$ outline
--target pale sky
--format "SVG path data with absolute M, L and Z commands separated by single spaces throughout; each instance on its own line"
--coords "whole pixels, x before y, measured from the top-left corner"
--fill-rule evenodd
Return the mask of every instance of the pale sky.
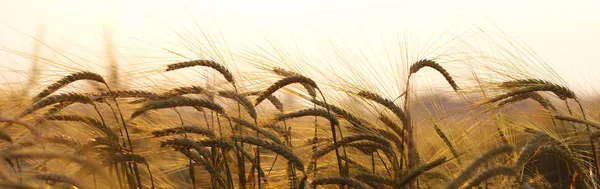
M 122 48 L 123 53 L 145 55 L 144 47 L 139 47 L 140 41 L 150 41 L 157 46 L 181 43 L 172 30 L 181 31 L 188 29 L 195 31 L 212 31 L 223 35 L 227 42 L 242 44 L 267 39 L 272 42 L 280 42 L 284 48 L 291 41 L 316 41 L 307 44 L 320 45 L 319 41 L 330 39 L 363 44 L 359 41 L 372 40 L 371 45 L 380 43 L 387 37 L 406 36 L 417 43 L 426 43 L 448 30 L 454 33 L 479 27 L 487 31 L 498 32 L 499 28 L 532 49 L 573 87 L 600 88 L 600 77 L 593 74 L 600 69 L 600 1 L 481 1 L 477 0 L 437 1 L 184 1 L 155 1 L 141 0 L 121 1 L 113 0 L 103 1 L 81 0 L 0 0 L 0 48 L 31 53 L 33 41 L 29 36 L 36 37 L 40 27 L 45 29 L 45 42 L 60 51 L 75 52 L 82 49 L 103 54 L 103 31 L 106 26 L 110 27 L 117 48 Z M 5 79 L 8 70 L 27 70 L 29 66 L 26 60 L 10 58 L 10 53 L 0 53 L 0 68 Z

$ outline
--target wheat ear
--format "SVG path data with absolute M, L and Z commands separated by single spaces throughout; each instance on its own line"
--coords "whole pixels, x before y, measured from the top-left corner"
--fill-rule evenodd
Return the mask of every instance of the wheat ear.
M 569 99 L 567 98 L 577 99 L 575 93 L 571 90 L 566 87 L 543 80 L 539 79 L 518 79 L 516 80 L 508 81 L 501 84 L 500 87 L 509 89 L 521 87 L 529 87 L 533 86 L 540 85 L 552 86 L 553 90 L 549 90 L 551 91 L 561 99 L 564 100 Z
M 549 101 L 536 92 L 529 92 L 527 93 L 519 94 L 511 97 L 498 103 L 498 106 L 503 106 L 507 104 L 514 103 L 519 101 L 528 99 L 532 99 L 539 103 L 541 105 L 546 109 L 548 110 L 552 110 L 556 111 L 557 110 L 555 106 Z
M 214 138 L 215 136 L 214 132 L 208 129 L 202 128 L 197 126 L 185 125 L 183 126 L 170 128 L 154 131 L 150 133 L 156 137 L 172 135 L 176 134 L 187 133 L 193 133 L 202 135 L 206 136 L 210 138 Z
M 101 131 L 108 137 L 112 140 L 116 140 L 118 138 L 116 134 L 106 125 L 100 121 L 92 117 L 81 115 L 50 115 L 42 117 L 44 120 L 57 121 L 68 121 L 81 122 L 94 127 Z
M 73 73 L 60 79 L 49 86 L 33 98 L 34 103 L 35 102 L 53 93 L 63 87 L 75 81 L 82 80 L 90 80 L 98 82 L 104 84 L 106 84 L 105 79 L 104 81 L 103 77 L 98 74 L 92 72 L 86 71 L 81 71 L 83 72 L 79 72 Z
M 353 125 L 360 128 L 366 128 L 366 127 L 361 120 L 361 119 L 349 112 L 339 107 L 329 104 L 325 104 L 324 102 L 312 99 L 311 102 L 315 103 L 317 105 L 325 108 L 329 107 L 330 110 L 334 113 L 342 117 L 348 121 Z
M 469 176 L 475 172 L 481 165 L 485 163 L 492 158 L 499 155 L 512 152 L 515 148 L 511 145 L 505 145 L 498 147 L 488 151 L 477 159 L 469 166 L 455 179 L 450 183 L 448 184 L 447 189 L 455 189 L 460 187 L 464 182 L 468 180 Z
M 261 128 L 252 123 L 240 118 L 232 118 L 232 121 L 236 123 L 245 127 L 247 127 L 265 136 L 273 141 L 278 144 L 283 144 L 283 140 L 282 142 L 276 135 Z
M 367 91 L 361 91 L 357 93 L 357 95 L 366 99 L 371 100 L 380 104 L 384 106 L 390 110 L 402 121 L 403 125 L 403 127 L 407 127 L 408 125 L 407 120 L 408 122 L 407 116 L 401 108 L 396 105 L 390 100 L 383 97 L 377 94 Z
M 302 162 L 299 157 L 286 147 L 282 145 L 278 144 L 275 144 L 262 139 L 257 138 L 247 137 L 233 136 L 234 140 L 242 142 L 247 143 L 254 145 L 260 146 L 267 149 L 272 151 L 280 155 L 285 158 L 296 166 L 296 170 L 297 169 L 301 171 L 304 171 L 304 166 Z
M 381 176 L 373 174 L 363 172 L 359 172 L 356 176 L 357 179 L 366 183 L 370 185 L 369 182 L 375 183 L 379 184 L 390 185 L 390 187 L 393 183 L 393 181 L 391 179 L 385 178 Z M 366 182 L 367 180 L 368 182 Z
M 32 177 L 37 179 L 55 182 L 58 182 L 65 183 L 78 188 L 83 188 L 83 185 L 78 181 L 68 176 L 60 174 L 34 174 Z
M 162 96 L 156 93 L 140 90 L 114 90 L 116 91 L 99 92 L 101 93 L 92 94 L 94 100 L 97 101 L 103 102 L 105 98 L 135 98 L 156 99 L 160 99 Z
M 218 94 L 223 97 L 235 100 L 243 106 L 251 117 L 254 119 L 255 119 L 257 118 L 257 114 L 254 106 L 247 97 L 234 91 L 220 91 L 216 94 Z
M 260 104 L 263 100 L 272 95 L 273 93 L 287 85 L 295 83 L 299 83 L 308 85 L 316 89 L 318 89 L 317 85 L 312 79 L 299 75 L 292 75 L 294 76 L 289 76 L 282 79 L 276 82 L 270 86 L 257 97 L 255 104 L 256 105 Z
M 301 74 L 294 72 L 282 69 L 283 68 L 277 68 L 277 67 L 272 70 L 275 74 L 285 77 L 293 76 L 297 75 L 301 75 Z M 302 83 L 303 87 L 306 89 L 309 94 L 313 99 L 316 97 L 316 93 L 315 88 L 314 88 L 310 85 Z
M 161 147 L 170 146 L 172 147 L 176 150 L 191 158 L 198 163 L 204 166 L 207 171 L 212 174 L 215 174 L 215 170 L 213 165 L 207 160 L 204 158 L 210 157 L 208 153 L 204 148 L 193 141 L 189 139 L 181 138 L 175 138 L 175 139 L 163 141 L 161 143 Z M 190 148 L 192 148 L 200 154 L 200 157 L 198 157 L 194 154 L 189 151 Z
M 488 103 L 492 103 L 501 100 L 517 95 L 522 94 L 539 91 L 548 91 L 552 92 L 558 96 L 559 98 L 564 100 L 568 98 L 577 99 L 573 91 L 571 91 L 563 87 L 553 84 L 537 84 L 539 85 L 534 85 L 518 88 L 515 89 L 504 94 L 496 96 L 497 97 L 492 98 L 487 101 Z
M 65 94 L 61 94 L 49 96 L 37 101 L 32 105 L 17 116 L 17 118 L 21 118 L 27 115 L 32 113 L 37 110 L 45 107 L 49 105 L 57 103 L 70 102 L 76 102 L 86 104 L 93 104 L 93 100 L 88 96 L 83 94 L 77 93 L 63 93 Z
M 571 116 L 561 115 L 554 115 L 553 117 L 559 120 L 569 121 L 572 122 L 584 124 L 591 126 L 597 129 L 600 129 L 600 124 L 587 120 L 585 120 L 577 118 Z
M 440 73 L 456 92 L 459 89 L 457 85 L 450 74 L 439 64 L 432 60 L 427 59 L 423 59 L 418 61 L 412 65 L 411 64 L 410 71 L 410 75 L 414 74 L 424 67 L 429 67 L 434 69 Z
M 395 184 L 395 188 L 401 188 L 408 184 L 415 179 L 421 174 L 434 168 L 441 165 L 446 162 L 446 157 L 442 157 L 430 162 L 417 167 L 412 170 L 409 171 L 401 176 L 399 181 Z
M 514 167 L 517 169 L 521 169 L 526 163 L 534 154 L 537 149 L 543 144 L 547 142 L 552 140 L 552 138 L 548 135 L 544 133 L 538 133 L 538 134 L 528 140 L 515 163 Z
M 166 71 L 178 70 L 179 69 L 191 67 L 195 66 L 199 66 L 208 67 L 213 69 L 222 74 L 227 81 L 233 84 L 235 84 L 235 82 L 233 76 L 229 70 L 222 65 L 214 61 L 210 60 L 192 60 L 194 61 L 189 61 L 177 63 L 172 64 L 168 65 Z
M 275 119 L 278 121 L 280 121 L 306 116 L 319 116 L 328 119 L 332 124 L 337 125 L 339 124 L 339 120 L 332 114 L 331 114 L 326 110 L 318 108 L 309 108 L 301 110 L 298 111 L 285 114 L 281 114 L 277 115 Z
M 141 108 L 132 113 L 131 118 L 134 118 L 150 110 L 160 109 L 167 108 L 171 108 L 183 106 L 202 107 L 210 109 L 220 114 L 224 114 L 224 110 L 220 105 L 213 102 L 207 100 L 187 98 L 185 97 L 179 97 L 175 98 L 161 100 L 156 100 L 148 102 Z
M 482 182 L 492 177 L 500 175 L 512 176 L 516 176 L 517 174 L 513 168 L 512 167 L 504 166 L 501 166 L 497 167 L 491 168 L 475 176 L 464 188 L 472 188 L 478 185 Z

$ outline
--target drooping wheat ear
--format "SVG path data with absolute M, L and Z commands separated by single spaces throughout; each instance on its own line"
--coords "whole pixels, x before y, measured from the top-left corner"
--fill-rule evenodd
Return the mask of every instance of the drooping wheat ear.
M 522 168 L 527 162 L 535 153 L 540 146 L 545 143 L 552 140 L 552 138 L 548 135 L 544 133 L 538 133 L 538 134 L 530 138 L 527 142 L 520 154 L 514 165 L 515 169 L 522 169 Z
M 408 184 L 419 176 L 423 173 L 443 164 L 443 163 L 447 162 L 446 157 L 442 157 L 430 162 L 417 167 L 412 170 L 410 170 L 404 174 L 402 174 L 401 179 L 395 184 L 395 188 L 401 188 Z
M 70 137 L 65 135 L 56 135 L 52 136 L 42 136 L 42 137 L 46 142 L 51 143 L 59 144 L 75 149 L 79 149 L 81 146 L 81 144 Z
M 465 188 L 472 188 L 479 185 L 482 182 L 492 177 L 500 175 L 513 176 L 517 176 L 517 174 L 515 170 L 511 167 L 507 166 L 500 166 L 488 169 L 477 175 L 469 182 Z
M 275 108 L 281 112 L 283 112 L 283 104 L 278 98 L 273 95 L 269 95 L 267 98 Z M 249 96 L 254 96 L 259 95 L 263 92 L 257 91 L 252 91 L 250 92 L 242 93 L 242 95 Z
M 345 137 L 343 141 L 338 141 L 337 143 L 333 143 L 326 146 L 312 153 L 312 159 L 318 159 L 332 151 L 340 147 L 351 143 L 357 141 L 363 140 L 372 141 L 379 144 L 390 147 L 390 144 L 388 140 L 380 136 L 371 134 L 355 134 L 357 135 L 353 135 Z
M 227 81 L 233 84 L 235 83 L 234 80 L 233 76 L 229 70 L 222 65 L 214 61 L 210 60 L 192 60 L 194 61 L 189 61 L 171 64 L 167 67 L 166 71 L 170 71 L 185 68 L 196 66 L 200 66 L 212 68 L 222 74 Z
M 561 159 L 568 163 L 569 166 L 573 167 L 576 172 L 582 177 L 584 182 L 587 182 L 592 180 L 589 173 L 583 164 L 581 163 L 580 158 L 577 158 L 575 154 L 574 154 L 568 150 L 563 146 L 561 146 L 554 144 L 555 145 L 550 145 L 540 148 L 540 153 L 553 155 L 560 158 Z
M 282 142 L 276 135 L 261 128 L 250 122 L 240 118 L 232 118 L 232 121 L 236 123 L 245 127 L 247 127 L 265 136 L 270 139 L 274 142 L 278 144 L 283 144 L 283 140 Z
M 391 130 L 399 137 L 404 138 L 404 130 L 390 118 L 387 116 L 383 114 L 379 114 L 378 120 L 379 119 L 386 126 Z
M 144 106 L 140 108 L 133 113 L 132 112 L 131 118 L 134 118 L 148 111 L 157 109 L 170 108 L 178 107 L 183 106 L 202 107 L 210 109 L 220 114 L 224 114 L 224 110 L 220 105 L 213 102 L 207 100 L 187 98 L 185 97 L 176 97 L 178 98 L 173 98 L 161 100 L 155 100 L 147 102 Z
M 403 125 L 403 127 L 407 127 L 408 125 L 407 120 L 408 122 L 407 116 L 403 110 L 392 102 L 392 101 L 381 96 L 377 94 L 367 91 L 360 91 L 357 95 L 366 99 L 371 100 L 380 104 L 384 106 L 390 110 L 402 121 Z
M 351 178 L 345 177 L 324 177 L 320 178 L 313 179 L 312 186 L 321 185 L 340 184 L 347 185 L 353 188 L 358 189 L 363 189 L 368 188 L 363 183 L 357 180 Z
M 569 121 L 572 122 L 584 124 L 591 126 L 597 129 L 600 129 L 600 124 L 587 120 L 585 120 L 577 118 L 571 116 L 561 115 L 554 115 L 553 117 L 559 120 Z
M 106 125 L 100 121 L 95 118 L 87 116 L 81 115 L 48 115 L 43 117 L 44 120 L 57 121 L 68 121 L 81 122 L 94 127 L 98 129 L 104 133 L 107 137 L 112 140 L 116 140 L 118 138 L 115 132 Z
M 349 112 L 339 107 L 329 104 L 325 104 L 324 102 L 312 99 L 311 102 L 315 103 L 317 105 L 325 108 L 329 107 L 330 110 L 334 113 L 340 116 L 348 121 L 353 125 L 359 128 L 366 128 L 366 127 L 361 120 L 361 119 Z
M 32 113 L 37 110 L 52 104 L 58 103 L 71 102 L 76 102 L 86 104 L 93 104 L 93 100 L 88 96 L 84 94 L 76 93 L 63 93 L 65 94 L 61 94 L 49 96 L 37 101 L 32 105 L 16 117 L 17 119 L 25 116 Z
M 49 109 L 48 110 L 46 113 L 46 115 L 50 115 L 55 114 L 59 112 L 70 105 L 74 104 L 74 102 L 64 102 L 56 104 Z
M 210 138 L 214 138 L 215 136 L 214 132 L 208 129 L 202 128 L 198 126 L 185 125 L 185 126 L 176 127 L 170 128 L 154 131 L 150 133 L 156 137 L 172 135 L 176 134 L 187 133 L 193 133 L 202 135 L 206 136 Z
M 200 164 L 204 166 L 207 171 L 210 171 L 208 172 L 214 175 L 215 171 L 214 167 L 211 162 L 204 158 L 212 157 L 208 155 L 208 151 L 193 141 L 189 139 L 181 138 L 176 138 L 171 140 L 161 141 L 161 147 L 169 146 L 189 157 L 193 160 Z M 200 154 L 200 157 L 196 157 L 195 154 L 191 153 L 192 152 L 187 149 L 193 149 Z
M 108 155 L 103 163 L 104 166 L 107 166 L 119 163 L 127 162 L 131 162 L 140 163 L 146 164 L 146 159 L 143 157 L 137 154 L 127 153 L 116 153 Z
M 33 98 L 33 101 L 36 102 L 60 89 L 61 88 L 75 81 L 82 80 L 90 80 L 98 82 L 104 84 L 106 84 L 105 79 L 104 81 L 103 77 L 98 74 L 92 72 L 86 71 L 81 71 L 83 72 L 79 72 L 73 73 L 60 79 L 49 86 Z
M 295 75 L 293 76 L 289 76 L 282 79 L 276 82 L 269 87 L 258 96 L 256 100 L 255 105 L 256 105 L 260 104 L 263 100 L 272 95 L 273 93 L 287 85 L 295 83 L 299 83 L 308 85 L 316 89 L 318 89 L 317 83 L 312 80 L 312 79 L 299 75 Z
M 186 87 L 181 87 L 172 89 L 165 92 L 161 95 L 168 97 L 179 96 L 189 94 L 205 94 L 209 96 L 210 96 L 214 95 L 209 91 L 199 86 L 184 86 Z
M 278 144 L 275 144 L 262 139 L 257 138 L 247 137 L 233 136 L 233 138 L 237 141 L 238 141 L 255 145 L 265 148 L 274 152 L 280 155 L 285 158 L 296 166 L 296 170 L 297 169 L 301 171 L 304 171 L 304 165 L 300 158 L 294 153 L 286 147 L 282 145 Z
M 446 145 L 450 150 L 456 160 L 457 160 L 458 164 L 461 164 L 461 159 L 460 161 L 458 153 L 456 150 L 449 139 L 448 138 L 439 127 L 436 122 L 435 124 L 434 122 L 433 127 L 439 137 L 443 140 Z
M 139 90 L 114 90 L 113 92 L 109 91 L 97 93 L 92 95 L 94 100 L 97 101 L 103 102 L 105 98 L 139 98 L 152 99 L 150 100 L 156 99 L 160 99 L 162 96 L 156 93 L 147 91 Z
M 253 104 L 250 101 L 247 97 L 234 91 L 219 91 L 218 94 L 223 97 L 235 100 L 243 106 L 251 117 L 255 119 L 257 118 L 257 114 Z
M 494 102 L 512 96 L 529 92 L 540 91 L 548 91 L 552 92 L 562 100 L 565 100 L 569 98 L 573 99 L 577 99 L 577 98 L 574 92 L 566 87 L 555 84 L 547 81 L 536 79 L 519 79 L 521 80 L 507 81 L 500 85 L 500 87 L 513 90 L 503 95 L 499 96 L 493 99 L 500 98 L 494 101 L 490 100 L 490 102 Z
M 556 111 L 557 110 L 555 106 L 548 100 L 536 92 L 529 92 L 527 93 L 519 94 L 511 97 L 498 103 L 498 106 L 502 106 L 507 104 L 514 103 L 519 101 L 528 99 L 532 99 L 536 101 L 546 109 L 548 110 L 552 110 Z
M 410 71 L 410 75 L 414 74 L 424 67 L 430 67 L 434 69 L 440 73 L 456 92 L 459 89 L 457 85 L 450 74 L 439 64 L 432 60 L 427 59 L 423 59 L 418 61 L 412 65 L 411 64 Z
M 298 111 L 285 114 L 282 114 L 276 115 L 276 121 L 280 121 L 306 116 L 319 116 L 328 119 L 331 124 L 337 125 L 339 124 L 339 120 L 332 114 L 331 114 L 326 110 L 318 108 L 308 108 L 306 109 L 300 110 Z
M 37 173 L 39 174 L 35 174 L 31 177 L 38 179 L 48 181 L 56 182 L 65 183 L 78 188 L 83 188 L 83 185 L 78 181 L 66 175 L 58 174 L 51 174 Z
M 363 172 L 359 172 L 355 177 L 355 178 L 372 186 L 374 185 L 370 184 L 371 183 L 383 184 L 386 185 L 390 186 L 394 183 L 393 182 L 391 179 L 385 178 L 385 177 L 369 173 Z
M 275 74 L 285 77 L 300 75 L 302 74 L 286 70 L 277 67 L 272 70 Z M 313 86 L 306 84 L 302 84 L 309 94 L 313 99 L 316 97 L 316 92 L 314 87 L 313 89 Z
M 477 159 L 469 166 L 455 179 L 450 183 L 448 184 L 447 189 L 454 189 L 459 188 L 462 184 L 468 180 L 469 176 L 470 176 L 483 164 L 487 162 L 494 157 L 514 151 L 514 147 L 511 145 L 503 145 L 501 146 L 490 150 L 481 156 Z
M 233 147 L 230 143 L 224 140 L 220 139 L 203 139 L 201 140 L 196 140 L 195 143 L 200 146 L 204 147 L 208 147 L 219 148 L 226 150 L 232 149 Z

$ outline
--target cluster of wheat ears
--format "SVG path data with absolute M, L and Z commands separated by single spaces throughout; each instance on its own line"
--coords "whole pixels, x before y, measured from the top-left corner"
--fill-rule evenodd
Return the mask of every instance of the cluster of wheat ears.
M 211 60 L 194 60 L 167 65 L 162 71 L 167 72 L 205 67 L 205 71 L 216 73 L 226 85 L 212 86 L 172 86 L 171 90 L 157 91 L 112 89 L 110 83 L 97 73 L 85 71 L 71 73 L 45 87 L 33 97 L 28 97 L 22 108 L 16 107 L 1 113 L 0 146 L 0 186 L 19 188 L 117 188 L 307 188 L 328 187 L 351 188 L 446 188 L 501 187 L 544 188 L 556 183 L 546 181 L 544 173 L 531 174 L 536 157 L 542 153 L 557 157 L 559 163 L 566 165 L 571 182 L 557 185 L 561 187 L 574 186 L 595 187 L 598 182 L 598 170 L 595 146 L 600 124 L 587 118 L 580 99 L 567 87 L 537 78 L 524 78 L 494 83 L 488 86 L 498 92 L 495 96 L 481 98 L 481 102 L 468 106 L 474 108 L 485 107 L 487 112 L 512 105 L 519 101 L 531 100 L 544 109 L 543 120 L 525 125 L 545 124 L 549 127 L 519 127 L 513 131 L 496 124 L 496 131 L 486 139 L 501 142 L 478 146 L 479 150 L 457 146 L 463 136 L 446 135 L 453 128 L 440 126 L 444 123 L 417 124 L 413 107 L 415 95 L 408 84 L 399 97 L 392 99 L 368 90 L 344 91 L 358 104 L 368 105 L 374 109 L 344 108 L 326 95 L 318 82 L 301 74 L 277 67 L 270 68 L 271 75 L 280 78 L 261 90 L 245 91 L 242 83 L 224 64 Z M 453 90 L 454 95 L 460 95 L 462 89 L 448 71 L 434 60 L 423 59 L 409 66 L 407 82 L 423 68 L 430 68 L 442 75 Z M 64 87 L 83 80 L 99 84 L 94 90 L 61 92 Z M 418 138 L 443 141 L 432 149 L 425 149 L 427 145 L 418 143 Z M 306 103 L 290 106 L 278 97 L 283 95 Z M 416 126 L 432 128 L 435 134 L 426 135 L 415 132 Z M 525 142 L 516 142 L 510 138 L 520 134 Z M 565 101 L 566 106 L 554 104 Z M 305 107 L 292 109 L 283 107 Z

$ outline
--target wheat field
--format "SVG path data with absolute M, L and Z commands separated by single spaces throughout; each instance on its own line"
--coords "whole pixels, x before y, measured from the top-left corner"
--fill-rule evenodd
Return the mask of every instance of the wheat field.
M 334 45 L 321 57 L 272 45 L 238 49 L 213 33 L 203 34 L 182 45 L 189 53 L 161 47 L 162 54 L 135 63 L 135 69 L 125 68 L 122 62 L 112 59 L 119 52 L 111 47 L 112 39 L 106 37 L 106 64 L 94 63 L 92 67 L 82 63 L 77 55 L 53 49 L 40 38 L 33 42 L 33 52 L 23 52 L 4 48 L 3 52 L 30 59 L 31 69 L 3 71 L 3 77 L 24 76 L 25 80 L 5 83 L 0 88 L 0 187 L 9 188 L 449 188 L 596 188 L 600 182 L 597 149 L 600 126 L 600 111 L 594 97 L 576 92 L 535 54 L 515 41 L 505 43 L 489 42 L 494 37 L 484 33 L 482 39 L 496 49 L 487 52 L 457 36 L 443 45 L 412 53 L 408 43 L 382 48 L 388 56 L 374 59 L 368 47 L 345 47 Z M 39 53 L 39 48 L 51 49 L 59 56 L 46 56 Z

